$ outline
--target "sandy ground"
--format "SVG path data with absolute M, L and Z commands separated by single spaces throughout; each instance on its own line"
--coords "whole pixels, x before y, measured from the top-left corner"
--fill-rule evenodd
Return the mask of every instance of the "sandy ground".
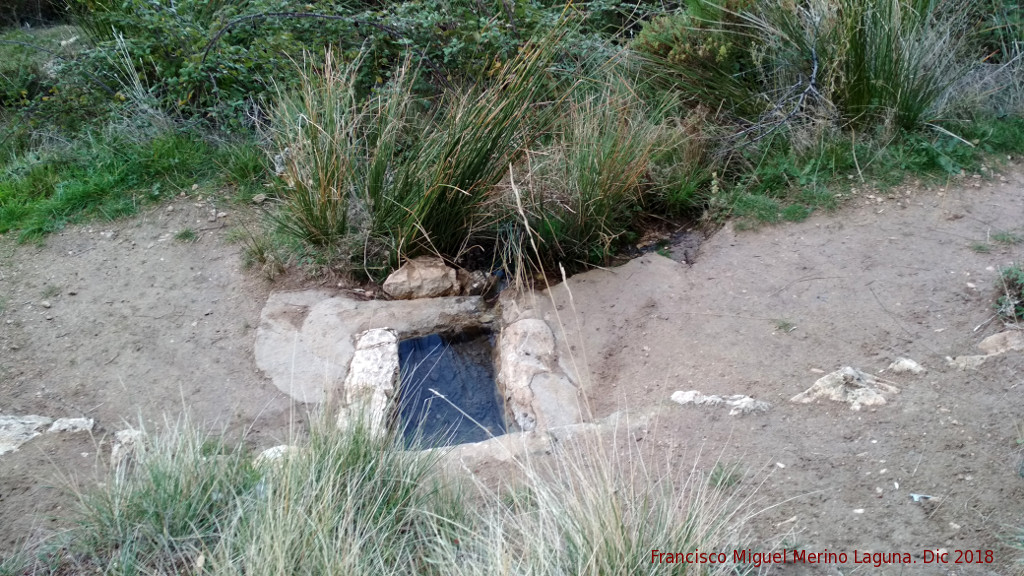
M 920 563 L 912 566 L 786 566 L 765 574 L 1012 574 L 1022 553 L 1006 546 L 1006 539 L 1023 524 L 1024 354 L 1015 351 L 986 361 L 978 370 L 962 371 L 947 365 L 945 357 L 978 353 L 976 343 L 1006 327 L 992 318 L 997 268 L 1024 259 L 1024 246 L 993 243 L 990 235 L 1010 229 L 1024 234 L 1024 177 L 1008 172 L 1006 181 L 968 178 L 966 187 L 899 189 L 881 199 L 857 197 L 835 215 L 817 215 L 802 223 L 739 233 L 725 227 L 681 263 L 652 254 L 615 269 L 598 270 L 570 279 L 571 303 L 562 287 L 554 290 L 557 309 L 569 333 L 577 335 L 575 355 L 587 377 L 589 407 L 596 418 L 624 409 L 650 421 L 629 439 L 677 468 L 738 464 L 745 474 L 733 490 L 755 490 L 762 510 L 749 524 L 760 545 L 838 552 L 907 552 Z M 226 227 L 206 221 L 207 209 L 182 198 L 169 213 L 164 206 L 131 220 L 70 228 L 39 247 L 0 243 L 0 413 L 94 417 L 99 422 L 93 436 L 45 435 L 0 458 L 0 550 L 10 550 L 28 534 L 39 535 L 62 525 L 69 500 L 60 486 L 68 474 L 88 475 L 108 455 L 109 434 L 136 420 L 154 427 L 187 409 L 196 420 L 248 433 L 254 446 L 276 445 L 304 415 L 255 370 L 251 350 L 260 310 L 272 285 L 241 267 L 239 246 L 225 242 Z M 882 376 L 901 389 L 887 405 L 855 411 L 835 403 L 791 404 L 788 399 L 811 386 L 818 377 L 844 365 Z M 676 390 L 698 390 L 707 394 L 746 394 L 773 404 L 766 413 L 732 417 L 724 409 L 683 407 L 668 400 Z M 922 376 L 888 374 L 885 369 L 896 357 L 911 357 L 928 369 Z M 954 565 L 956 550 L 993 550 L 993 564 Z M 922 565 L 925 549 L 949 550 L 949 566 Z M 187 225 L 201 231 L 199 242 L 182 244 L 171 237 Z M 928 494 L 933 499 L 914 503 L 909 493 Z M 972 250 L 973 243 L 989 242 L 987 254 Z
M 946 357 L 977 354 L 976 343 L 1007 327 L 992 318 L 998 268 L 1024 260 L 1022 245 L 995 245 L 990 235 L 1024 227 L 1024 198 L 1019 175 L 992 182 L 968 179 L 968 188 L 898 191 L 899 200 L 859 199 L 835 215 L 820 215 L 799 224 L 738 233 L 727 227 L 703 244 L 692 267 L 653 254 L 616 269 L 595 271 L 569 279 L 572 302 L 560 286 L 553 290 L 561 317 L 590 378 L 589 404 L 597 418 L 619 410 L 654 416 L 638 440 L 669 456 L 679 470 L 693 466 L 696 452 L 704 453 L 698 467 L 710 473 L 716 462 L 745 469 L 747 487 L 756 489 L 766 509 L 750 523 L 765 545 L 847 553 L 852 564 L 853 552 L 909 552 L 918 565 L 862 567 L 860 573 L 1017 574 L 1023 553 L 1005 546 L 1006 540 L 1024 525 L 1024 409 L 1024 353 L 1012 352 L 987 360 L 978 370 L 962 371 L 947 365 Z M 836 403 L 793 404 L 788 399 L 810 387 L 822 374 L 845 366 L 882 376 L 901 390 L 887 405 L 855 411 Z M 727 409 L 683 407 L 668 400 L 677 389 L 720 395 L 745 394 L 774 405 L 767 413 L 732 418 Z M 993 550 L 994 566 L 954 565 L 956 550 Z M 914 359 L 928 370 L 921 376 L 884 372 L 898 356 Z M 950 566 L 923 566 L 925 549 L 950 550 Z M 791 566 L 792 573 L 831 574 L 819 565 L 804 573 Z M 971 245 L 988 242 L 992 251 L 979 254 Z M 934 496 L 915 504 L 910 493 Z
M 194 199 L 178 199 L 170 213 L 164 205 L 134 219 L 72 227 L 47 239 L 44 246 L 16 245 L 10 237 L 0 240 L 0 300 L 4 305 L 0 320 L 0 414 L 36 414 L 49 417 L 84 416 L 97 420 L 93 435 L 43 435 L 0 459 L 0 549 L 9 549 L 18 539 L 61 525 L 62 509 L 70 502 L 63 487 L 68 476 L 89 477 L 97 465 L 105 466 L 113 433 L 130 425 L 158 429 L 187 412 L 193 420 L 233 432 L 249 431 L 251 442 L 270 444 L 287 439 L 290 419 L 301 420 L 305 411 L 291 412 L 291 403 L 257 372 L 252 359 L 252 346 L 261 308 L 271 287 L 258 275 L 242 270 L 241 245 L 225 242 L 226 232 L 244 215 L 233 213 L 215 223 L 208 222 L 209 205 L 197 206 Z M 186 227 L 199 232 L 196 242 L 179 242 L 172 237 Z

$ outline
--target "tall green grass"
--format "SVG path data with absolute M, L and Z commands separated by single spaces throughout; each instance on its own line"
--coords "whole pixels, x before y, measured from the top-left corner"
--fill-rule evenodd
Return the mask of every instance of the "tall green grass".
M 405 451 L 399 438 L 371 434 L 358 425 L 339 432 L 328 419 L 315 419 L 308 438 L 276 460 L 255 461 L 240 444 L 226 442 L 223 435 L 207 435 L 185 421 L 144 437 L 141 447 L 96 486 L 80 486 L 77 526 L 60 541 L 9 559 L 0 569 L 12 574 L 46 570 L 58 573 L 268 575 L 282 573 L 368 575 L 560 575 L 748 574 L 745 565 L 651 564 L 651 549 L 684 552 L 744 546 L 742 526 L 752 505 L 753 490 L 714 488 L 697 470 L 653 471 L 635 451 L 614 449 L 614 435 L 585 434 L 561 443 L 552 457 L 507 459 L 501 481 L 485 481 L 446 464 L 458 456 L 439 451 Z
M 643 206 L 651 187 L 649 175 L 653 159 L 660 148 L 683 145 L 679 138 L 671 138 L 668 128 L 660 127 L 654 123 L 655 111 L 642 102 L 625 79 L 613 77 L 593 87 L 576 89 L 568 98 L 550 144 L 537 150 L 524 183 L 527 189 L 526 209 L 532 228 L 538 236 L 541 262 L 534 263 L 542 268 L 557 269 L 558 261 L 575 266 L 603 263 L 615 250 L 622 236 L 629 231 Z
M 10 165 L 0 176 L 0 234 L 17 229 L 21 240 L 36 239 L 86 217 L 99 217 L 110 219 L 134 213 L 140 206 L 152 201 L 175 195 L 198 181 L 213 178 L 217 172 L 216 155 L 212 148 L 202 140 L 189 133 L 168 132 L 143 141 L 128 141 L 125 137 L 98 135 L 77 147 L 47 152 L 39 159 Z
M 508 165 L 519 161 L 528 144 L 548 129 L 552 113 L 534 108 L 547 85 L 546 69 L 552 57 L 551 37 L 528 45 L 514 58 L 493 68 L 491 77 L 460 91 L 447 91 L 434 103 L 414 99 L 408 65 L 399 72 L 393 82 L 366 100 L 357 99 L 354 85 L 360 63 L 358 59 L 343 66 L 325 66 L 322 72 L 305 71 L 299 94 L 284 96 L 276 116 L 277 146 L 284 162 L 282 196 L 285 202 L 284 229 L 297 237 L 327 245 L 347 236 L 359 240 L 361 250 L 353 254 L 371 276 L 398 264 L 400 259 L 430 253 L 456 260 L 474 238 L 489 227 L 491 191 L 507 171 Z

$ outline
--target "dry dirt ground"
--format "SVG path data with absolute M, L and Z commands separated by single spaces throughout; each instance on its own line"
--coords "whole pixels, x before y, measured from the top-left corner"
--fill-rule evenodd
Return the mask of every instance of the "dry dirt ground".
M 738 232 L 727 226 L 704 243 L 692 265 L 649 254 L 620 268 L 593 271 L 570 279 L 571 303 L 563 285 L 552 293 L 588 382 L 587 399 L 596 418 L 625 408 L 642 423 L 628 439 L 680 469 L 738 465 L 741 474 L 732 490 L 751 490 L 762 504 L 749 526 L 761 545 L 847 553 L 851 564 L 772 567 L 772 574 L 1016 574 L 1022 553 L 1006 544 L 1024 524 L 1024 353 L 1018 351 L 991 358 L 974 371 L 947 366 L 946 356 L 978 354 L 977 342 L 1007 327 L 992 318 L 998 268 L 1024 260 L 1024 246 L 993 242 L 992 235 L 1006 230 L 1024 234 L 1024 175 L 1008 171 L 1006 178 L 972 179 L 944 188 L 901 188 L 879 198 L 856 197 L 836 214 L 814 216 L 803 223 Z M 68 500 L 60 488 L 62 475 L 88 472 L 107 455 L 108 434 L 139 418 L 152 427 L 188 408 L 195 419 L 250 432 L 249 442 L 266 447 L 287 439 L 292 421 L 301 423 L 305 409 L 293 406 L 253 367 L 252 348 L 259 311 L 272 285 L 241 267 L 239 246 L 225 243 L 225 229 L 204 230 L 197 243 L 179 243 L 170 237 L 185 226 L 206 227 L 205 210 L 181 199 L 172 213 L 162 207 L 132 220 L 70 228 L 39 247 L 0 242 L 0 413 L 95 417 L 99 423 L 93 437 L 45 435 L 0 458 L 0 550 L 9 550 L 22 538 L 61 526 Z M 836 402 L 789 403 L 823 374 L 844 366 L 879 375 L 901 389 L 886 405 L 854 411 Z M 676 390 L 698 390 L 707 394 L 745 394 L 772 404 L 768 412 L 734 417 L 723 409 L 678 406 L 668 399 Z M 853 552 L 910 552 L 917 565 L 853 566 Z M 898 357 L 914 358 L 928 370 L 919 376 L 889 374 L 884 369 Z M 993 564 L 955 564 L 958 550 L 992 551 Z M 948 565 L 923 565 L 925 550 L 947 549 Z M 934 497 L 914 503 L 911 492 Z

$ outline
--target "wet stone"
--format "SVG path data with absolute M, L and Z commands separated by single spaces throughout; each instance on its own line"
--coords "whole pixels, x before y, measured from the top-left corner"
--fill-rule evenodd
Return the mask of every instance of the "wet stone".
M 421 447 L 452 445 L 482 441 L 506 432 L 502 401 L 496 389 L 492 359 L 492 336 L 485 332 L 448 335 L 435 334 L 399 342 L 399 361 L 401 376 L 399 395 L 400 420 L 406 445 Z

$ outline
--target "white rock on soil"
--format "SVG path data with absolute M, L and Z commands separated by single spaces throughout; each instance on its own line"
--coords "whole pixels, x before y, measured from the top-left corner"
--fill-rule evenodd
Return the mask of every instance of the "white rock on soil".
M 68 433 L 87 432 L 91 431 L 94 426 L 94 420 L 89 418 L 60 418 L 53 422 L 47 432 L 64 432 Z
M 811 388 L 791 398 L 791 402 L 802 403 L 809 403 L 817 399 L 822 398 L 838 402 L 850 403 L 852 410 L 859 410 L 864 406 L 877 406 L 886 404 L 887 400 L 883 394 L 895 394 L 899 392 L 898 388 L 887 383 L 880 381 L 873 376 L 850 367 L 844 367 L 817 380 Z
M 284 444 L 272 447 L 265 450 L 255 457 L 254 461 L 254 465 L 258 467 L 269 464 L 275 464 L 288 457 L 298 454 L 302 450 L 297 446 Z
M 344 402 L 337 419 L 337 428 L 342 429 L 362 420 L 372 434 L 386 433 L 389 414 L 393 406 L 392 399 L 397 389 L 399 370 L 398 337 L 394 331 L 389 329 L 371 329 L 360 335 L 357 341 L 354 354 L 343 386 Z
M 116 468 L 127 462 L 131 458 L 145 449 L 145 433 L 140 430 L 130 428 L 115 432 L 114 441 L 111 452 L 111 465 Z
M 401 300 L 450 296 L 459 294 L 460 289 L 456 271 L 446 265 L 441 258 L 425 256 L 413 259 L 391 274 L 383 284 L 383 290 L 394 299 Z
M 0 455 L 15 451 L 23 444 L 41 433 L 40 429 L 52 423 L 52 419 L 37 415 L 15 416 L 6 416 L 0 415 Z
M 986 355 L 972 355 L 968 356 L 959 356 L 955 358 L 948 357 L 946 358 L 947 362 L 950 366 L 962 371 L 978 369 L 985 361 L 989 357 Z
M 979 368 L 988 358 L 1009 352 L 1024 350 L 1024 332 L 1016 330 L 1009 330 L 987 337 L 978 344 L 978 348 L 986 354 L 978 355 L 959 356 L 955 358 L 947 357 L 947 363 L 952 367 L 962 370 L 974 370 Z
M 992 356 L 1002 354 L 1007 352 L 1024 350 L 1024 332 L 1015 330 L 1009 330 L 987 337 L 978 344 L 978 348 L 988 356 Z
M 901 357 L 897 359 L 889 365 L 888 370 L 893 373 L 900 374 L 905 373 L 909 373 L 917 375 L 924 373 L 925 369 L 917 362 L 911 359 Z
M 731 395 L 727 396 L 711 395 L 705 395 L 695 390 L 689 391 L 675 391 L 669 399 L 681 405 L 708 406 L 719 406 L 724 405 L 730 408 L 729 415 L 734 416 L 766 411 L 770 408 L 770 404 L 745 395 Z

